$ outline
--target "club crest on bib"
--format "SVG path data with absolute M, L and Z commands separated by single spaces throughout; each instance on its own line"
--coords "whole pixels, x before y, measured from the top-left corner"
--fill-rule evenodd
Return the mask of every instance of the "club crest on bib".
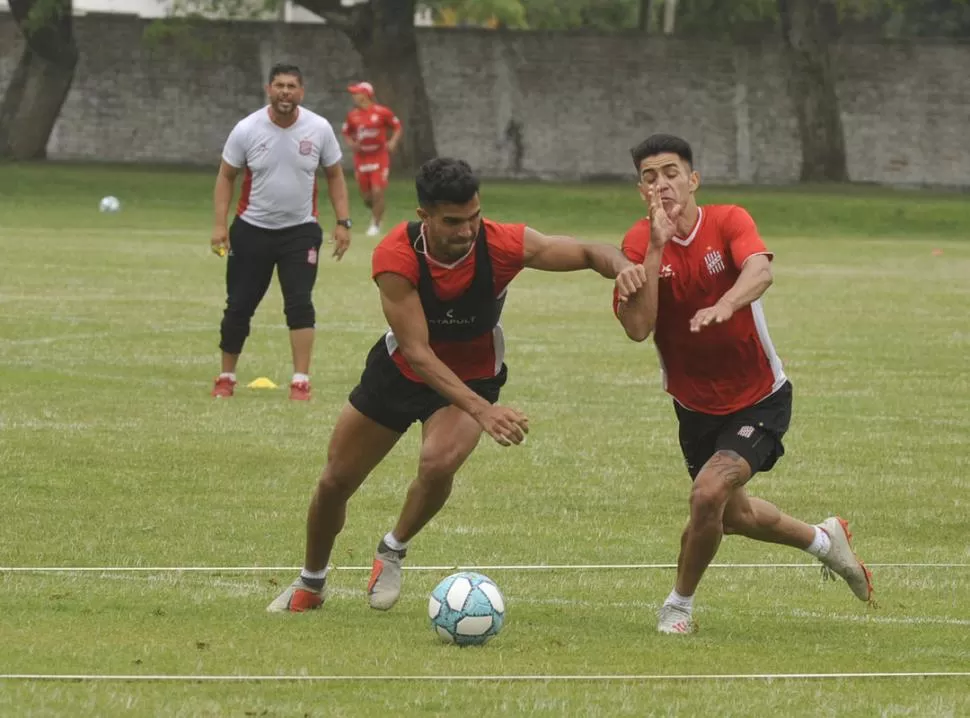
M 304 139 L 299 142 L 299 153 L 302 155 L 310 155 L 313 150 L 313 144 L 312 140 Z

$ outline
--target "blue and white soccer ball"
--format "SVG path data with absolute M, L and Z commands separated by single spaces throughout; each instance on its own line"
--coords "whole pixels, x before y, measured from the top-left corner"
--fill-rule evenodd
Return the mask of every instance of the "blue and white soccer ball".
M 107 196 L 102 198 L 99 205 L 100 212 L 105 213 L 110 213 L 119 212 L 121 205 L 119 199 L 113 196 Z
M 505 614 L 505 600 L 497 585 L 486 576 L 473 572 L 460 572 L 443 579 L 432 592 L 429 601 L 429 611 L 432 627 L 442 641 L 463 646 L 484 644 L 503 629 Z

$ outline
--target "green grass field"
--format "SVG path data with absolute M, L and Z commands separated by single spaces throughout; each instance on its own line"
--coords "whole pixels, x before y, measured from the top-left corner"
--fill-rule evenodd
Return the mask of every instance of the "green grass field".
M 368 268 L 373 242 L 359 231 L 343 263 L 324 262 L 317 287 L 318 331 L 313 373 L 315 397 L 308 405 L 288 402 L 284 391 L 240 390 L 233 401 L 210 400 L 223 300 L 223 262 L 208 251 L 212 173 L 59 165 L 0 166 L 0 565 L 8 567 L 284 567 L 271 571 L 0 572 L 0 674 L 361 677 L 327 682 L 53 681 L 0 678 L 0 715 L 354 716 L 413 715 L 807 715 L 956 716 L 970 714 L 970 677 L 716 680 L 558 680 L 554 677 L 970 671 L 970 363 L 970 210 L 965 196 L 877 190 L 702 188 L 701 201 L 745 204 L 776 255 L 775 282 L 765 301 L 770 330 L 796 391 L 787 455 L 772 473 L 756 477 L 750 489 L 810 522 L 838 512 L 851 520 L 858 551 L 874 568 L 879 609 L 868 609 L 841 583 L 824 583 L 807 554 L 728 537 L 698 596 L 699 635 L 685 638 L 655 635 L 656 610 L 672 585 L 673 571 L 662 568 L 515 569 L 517 565 L 669 564 L 674 561 L 689 487 L 677 446 L 674 414 L 660 384 L 654 347 L 628 342 L 610 311 L 611 283 L 592 274 L 547 275 L 526 271 L 514 282 L 504 317 L 511 375 L 502 400 L 527 412 L 532 428 L 527 445 L 506 449 L 485 440 L 461 473 L 449 506 L 411 546 L 410 566 L 507 566 L 486 571 L 504 590 L 510 608 L 504 633 L 482 649 L 459 649 L 439 644 L 427 625 L 426 596 L 448 568 L 407 572 L 403 600 L 388 614 L 369 610 L 364 590 L 374 545 L 394 520 L 415 467 L 418 432 L 412 430 L 355 497 L 334 554 L 331 598 L 323 611 L 297 616 L 268 615 L 264 609 L 301 563 L 306 502 L 323 462 L 331 425 L 384 323 Z M 614 243 L 642 211 L 633 186 L 485 183 L 482 198 L 488 216 Z M 287 384 L 290 355 L 276 280 L 256 316 L 240 369 L 241 383 L 262 375 Z M 412 217 L 413 188 L 405 180 L 391 187 L 389 220 Z M 99 215 L 98 198 L 118 194 L 123 212 Z M 540 677 L 505 681 L 443 680 L 442 676 Z

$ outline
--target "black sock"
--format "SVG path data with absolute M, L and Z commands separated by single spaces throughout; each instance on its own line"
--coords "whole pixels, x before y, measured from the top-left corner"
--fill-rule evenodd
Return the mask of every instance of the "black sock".
M 319 591 L 323 588 L 325 582 L 325 578 L 309 578 L 301 574 L 300 581 L 308 587 L 313 589 Z

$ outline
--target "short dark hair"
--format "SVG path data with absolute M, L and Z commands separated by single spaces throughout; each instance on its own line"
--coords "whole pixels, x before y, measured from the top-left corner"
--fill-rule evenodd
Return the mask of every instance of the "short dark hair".
M 693 170 L 693 152 L 688 142 L 680 137 L 668 134 L 653 134 L 630 150 L 637 172 L 640 172 L 641 163 L 645 158 L 664 153 L 674 153 L 686 162 L 689 167 Z
M 463 204 L 472 200 L 479 191 L 479 180 L 468 163 L 463 160 L 446 157 L 440 157 L 428 161 L 421 165 L 416 175 L 415 181 L 419 205 L 428 209 L 439 203 Z
M 280 62 L 273 65 L 269 71 L 268 84 L 272 84 L 273 80 L 279 75 L 292 75 L 298 78 L 300 86 L 303 84 L 303 76 L 299 67 L 294 64 L 284 63 Z

